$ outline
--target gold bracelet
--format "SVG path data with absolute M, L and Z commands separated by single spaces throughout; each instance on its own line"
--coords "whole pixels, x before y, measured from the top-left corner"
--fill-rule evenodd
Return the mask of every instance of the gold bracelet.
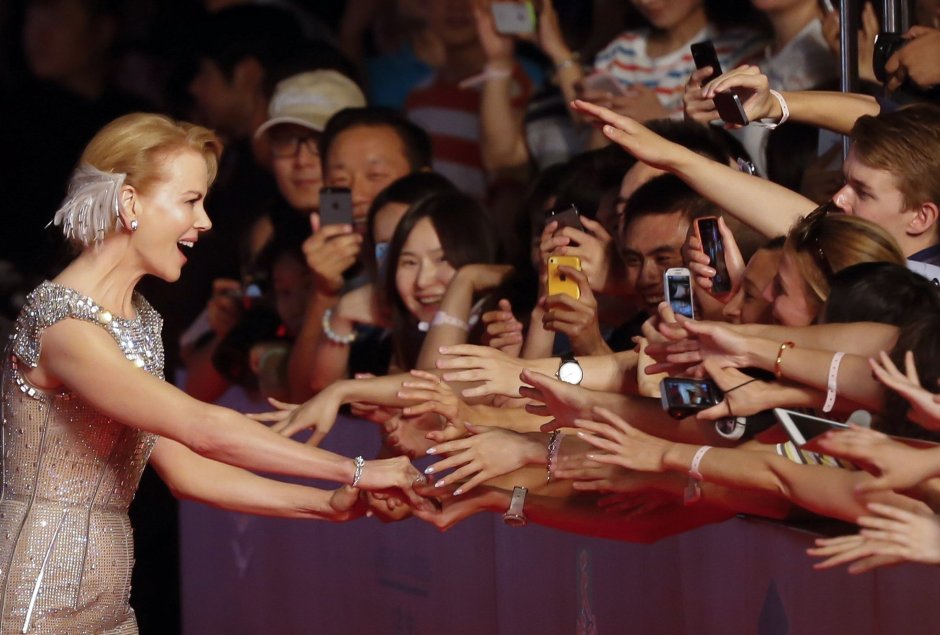
M 789 348 L 793 348 L 797 345 L 792 341 L 786 341 L 781 343 L 778 349 L 773 371 L 776 378 L 779 379 L 782 377 L 782 358 L 784 351 Z

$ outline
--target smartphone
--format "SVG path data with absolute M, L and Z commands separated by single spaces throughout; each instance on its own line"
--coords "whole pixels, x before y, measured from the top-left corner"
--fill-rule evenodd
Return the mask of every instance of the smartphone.
M 353 210 L 351 190 L 345 187 L 322 187 L 320 191 L 320 204 L 319 211 L 321 227 L 328 225 L 345 224 L 351 225 L 353 221 Z
M 773 412 L 784 428 L 793 443 L 799 448 L 825 455 L 825 451 L 818 446 L 819 438 L 828 431 L 839 431 L 849 429 L 849 424 L 818 417 L 791 410 L 779 408 L 774 408 Z M 936 447 L 937 443 L 918 439 L 889 435 L 890 438 L 917 448 L 927 448 Z
M 704 253 L 709 256 L 710 266 L 716 270 L 716 274 L 712 279 L 712 291 L 717 294 L 724 294 L 731 291 L 732 285 L 726 262 L 723 241 L 720 231 L 717 217 L 705 217 L 696 220 L 696 231 L 701 242 Z
M 558 224 L 556 232 L 564 227 L 572 227 L 580 231 L 585 231 L 580 219 L 580 215 L 577 206 L 573 205 L 560 209 L 553 209 L 546 212 L 545 219 L 545 225 L 555 220 Z
M 570 278 L 558 269 L 561 266 L 567 266 L 580 271 L 581 267 L 580 258 L 576 256 L 549 256 L 547 266 L 548 271 L 547 282 L 547 295 L 566 294 L 576 299 L 580 299 L 580 289 L 576 281 Z
M 680 419 L 720 403 L 724 395 L 710 379 L 702 379 L 667 377 L 661 381 L 660 390 L 662 407 L 674 418 Z
M 742 126 L 748 125 L 749 121 L 739 96 L 734 91 L 723 91 L 715 95 L 714 100 L 715 106 L 722 120 L 727 123 L 738 124 Z M 704 79 L 702 83 L 706 84 L 722 74 L 722 70 L 715 47 L 709 39 L 691 44 L 690 48 L 696 68 L 700 69 L 709 66 L 713 69 L 711 75 Z
M 536 29 L 536 14 L 532 2 L 492 2 L 491 7 L 491 12 L 494 22 L 495 30 L 500 33 L 509 35 L 530 34 L 534 33 Z
M 694 307 L 690 272 L 688 268 L 680 267 L 667 269 L 664 275 L 664 290 L 665 298 L 676 314 L 680 314 L 690 319 L 694 319 Z
M 587 90 L 618 95 L 622 95 L 626 92 L 623 83 L 618 80 L 615 76 L 608 72 L 603 70 L 596 70 L 582 80 L 582 86 Z
M 702 81 L 703 86 L 723 73 L 717 54 L 713 44 L 709 39 L 691 44 L 690 49 L 696 68 L 701 69 L 707 66 L 712 67 L 712 74 Z
M 746 127 L 749 123 L 749 119 L 738 94 L 732 91 L 723 91 L 715 94 L 714 103 L 717 111 L 720 117 L 725 123 L 736 124 Z

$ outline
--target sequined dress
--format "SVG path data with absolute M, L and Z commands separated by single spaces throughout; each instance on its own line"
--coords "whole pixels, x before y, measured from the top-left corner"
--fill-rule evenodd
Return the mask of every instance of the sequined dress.
M 2 487 L 0 494 L 0 633 L 113 634 L 137 633 L 136 620 L 128 602 L 133 561 L 133 539 L 127 511 L 157 437 L 107 418 L 69 390 L 43 391 L 30 386 L 21 370 L 38 365 L 42 330 L 67 317 L 90 322 L 106 329 L 132 364 L 163 378 L 162 319 L 141 296 L 135 294 L 136 319 L 120 319 L 73 290 L 46 281 L 31 293 L 20 315 L 2 363 L 2 434 L 0 452 Z M 101 386 L 101 390 L 121 390 L 121 385 Z

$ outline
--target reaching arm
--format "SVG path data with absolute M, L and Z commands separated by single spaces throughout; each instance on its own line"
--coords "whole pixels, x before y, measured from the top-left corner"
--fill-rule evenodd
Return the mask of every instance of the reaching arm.
M 322 519 L 336 521 L 351 519 L 362 514 L 354 511 L 359 498 L 358 490 L 348 487 L 330 491 L 264 478 L 245 470 L 199 456 L 181 444 L 167 438 L 160 438 L 151 455 L 151 463 L 176 497 L 202 502 L 225 509 L 246 513 L 281 517 Z

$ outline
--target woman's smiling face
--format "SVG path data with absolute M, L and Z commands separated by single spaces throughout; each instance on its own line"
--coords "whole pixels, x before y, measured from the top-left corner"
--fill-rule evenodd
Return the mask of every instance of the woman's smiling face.
M 396 288 L 403 303 L 407 310 L 420 321 L 430 322 L 438 310 L 447 287 L 455 273 L 455 269 L 447 260 L 438 236 L 430 219 L 425 218 L 417 222 L 405 241 L 397 263 L 395 276 Z
M 185 251 L 192 247 L 198 239 L 200 233 L 211 228 L 211 223 L 205 210 L 204 203 L 208 187 L 208 172 L 206 162 L 202 155 L 192 150 L 181 150 L 168 154 L 164 159 L 163 178 L 153 184 L 144 191 L 137 191 L 133 207 L 139 228 L 134 232 L 131 243 L 137 253 L 144 271 L 167 281 L 177 280 L 187 259 Z

